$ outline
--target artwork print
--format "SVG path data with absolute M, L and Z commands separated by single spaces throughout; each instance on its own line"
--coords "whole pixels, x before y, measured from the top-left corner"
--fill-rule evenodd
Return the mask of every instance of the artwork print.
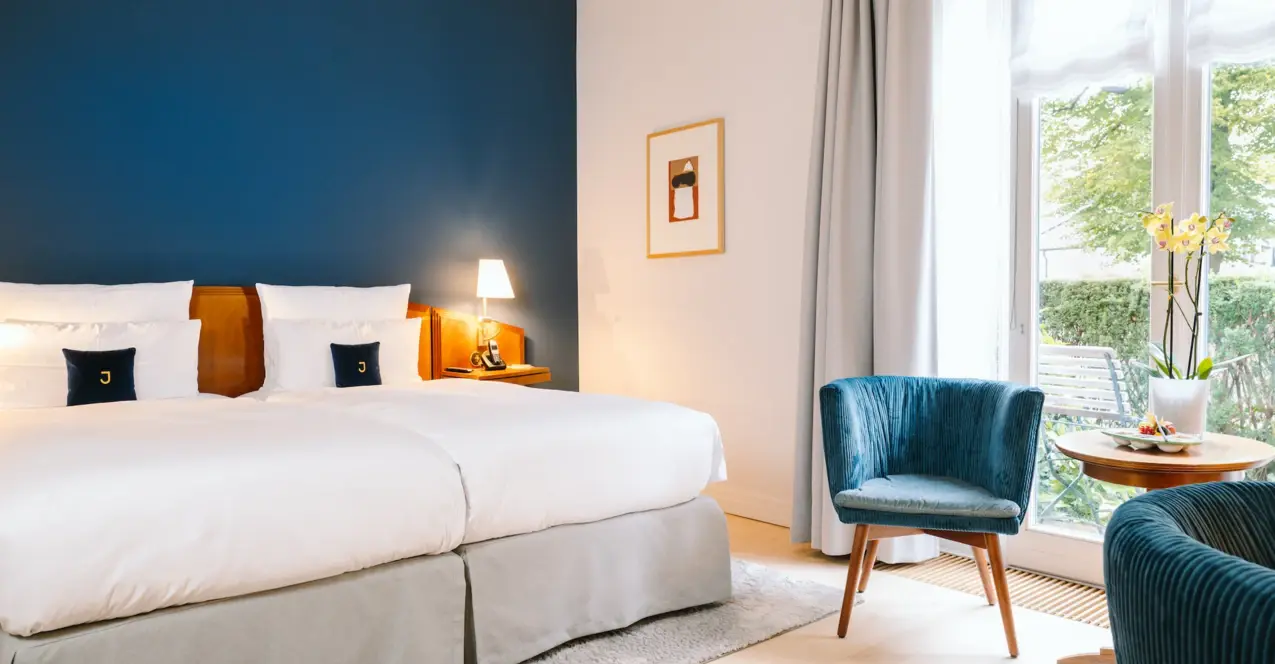
M 700 190 L 698 181 L 699 163 L 698 155 L 689 158 L 677 159 L 669 162 L 669 213 L 668 222 L 674 223 L 699 219 L 699 194 Z
M 648 135 L 646 160 L 647 174 L 646 254 L 648 258 L 669 258 L 723 253 L 725 249 L 725 119 L 718 118 L 660 130 Z

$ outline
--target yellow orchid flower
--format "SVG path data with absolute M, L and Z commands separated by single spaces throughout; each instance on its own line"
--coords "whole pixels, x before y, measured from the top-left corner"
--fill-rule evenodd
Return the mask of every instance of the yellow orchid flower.
M 1171 247 L 1173 240 L 1173 235 L 1169 232 L 1166 224 L 1162 229 L 1158 229 L 1153 235 L 1156 250 L 1165 251 L 1172 251 Z
M 1152 216 L 1150 222 L 1146 226 L 1147 233 L 1156 239 L 1163 235 L 1167 235 L 1171 234 L 1171 219 L 1166 217 Z
M 1174 203 L 1170 202 L 1159 205 L 1155 209 L 1154 214 L 1163 218 L 1171 218 L 1172 216 Z
M 1197 238 L 1204 234 L 1209 225 L 1209 219 L 1196 212 L 1188 219 L 1178 224 L 1177 230 L 1186 235 L 1192 238 Z
M 1175 234 L 1170 238 L 1168 250 L 1178 254 L 1186 253 L 1190 253 L 1199 248 L 1202 236 L 1193 236 L 1183 232 Z
M 1229 234 L 1231 230 L 1235 220 L 1224 213 L 1221 213 L 1214 222 L 1214 228 L 1220 228 L 1225 232 Z
M 1209 254 L 1214 254 L 1221 251 L 1226 251 L 1230 248 L 1226 241 L 1229 239 L 1229 233 L 1219 228 L 1215 227 L 1208 230 L 1203 239 L 1203 246 L 1207 249 Z

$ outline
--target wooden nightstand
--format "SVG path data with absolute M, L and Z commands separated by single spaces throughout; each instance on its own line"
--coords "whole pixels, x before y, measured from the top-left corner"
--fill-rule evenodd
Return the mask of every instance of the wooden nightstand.
M 510 365 L 508 369 L 491 371 L 480 369 L 475 369 L 470 373 L 462 373 L 450 371 L 445 368 L 442 372 L 442 378 L 458 378 L 485 381 L 495 381 L 523 385 L 531 385 L 551 381 L 551 373 L 549 368 L 526 365 Z

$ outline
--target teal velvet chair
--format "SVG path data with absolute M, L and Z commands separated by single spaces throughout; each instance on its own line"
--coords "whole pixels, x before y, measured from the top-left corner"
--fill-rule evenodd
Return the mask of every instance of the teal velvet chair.
M 995 381 L 878 376 L 837 380 L 819 390 L 825 458 L 830 491 L 840 521 L 856 526 L 837 636 L 846 635 L 856 591 L 865 590 L 880 538 L 926 533 L 972 546 L 989 605 L 999 603 L 1010 656 L 1019 654 L 998 535 L 1016 535 L 1025 517 L 1030 495 L 1044 395 L 1039 389 Z
M 1104 575 L 1116 657 L 1119 664 L 1269 664 L 1275 661 L 1275 484 L 1263 482 L 1217 482 L 1153 491 L 1133 499 L 1117 509 L 1107 529 L 1104 547 Z

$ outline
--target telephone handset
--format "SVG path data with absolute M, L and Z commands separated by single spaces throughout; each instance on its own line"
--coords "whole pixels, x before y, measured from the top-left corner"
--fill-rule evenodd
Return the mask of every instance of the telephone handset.
M 481 358 L 484 369 L 489 370 L 505 370 L 507 367 L 501 356 L 497 342 L 493 339 L 487 342 L 488 350 L 482 354 Z

